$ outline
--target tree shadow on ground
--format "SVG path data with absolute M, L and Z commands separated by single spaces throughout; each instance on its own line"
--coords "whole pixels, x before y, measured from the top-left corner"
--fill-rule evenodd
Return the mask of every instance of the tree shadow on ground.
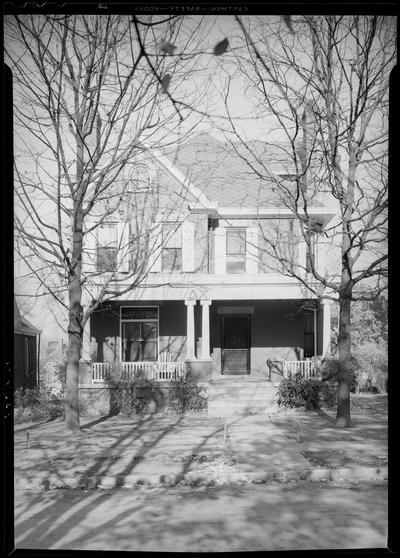
M 123 469 L 117 473 L 122 476 L 133 473 L 139 461 L 138 457 L 144 458 L 149 451 L 156 448 L 165 437 L 182 422 L 183 417 L 179 416 L 174 419 L 169 418 L 164 420 L 154 414 L 136 418 L 133 425 L 129 419 L 121 420 L 117 416 L 113 420 L 103 421 L 95 421 L 91 424 L 84 425 L 88 435 L 80 441 L 82 454 L 84 456 L 84 444 L 88 442 L 88 436 L 93 435 L 97 441 L 97 455 L 91 465 L 78 473 L 78 484 L 84 484 L 88 478 L 95 478 L 100 475 L 106 476 L 112 465 L 112 460 L 105 460 L 98 450 L 105 446 L 107 454 L 113 453 L 124 452 L 129 445 L 135 447 L 135 451 L 130 453 Z M 72 499 L 70 510 L 65 520 L 57 514 L 59 497 L 57 493 L 54 504 L 37 511 L 34 516 L 35 532 L 35 539 L 39 542 L 51 531 L 53 539 L 63 538 L 71 528 L 78 526 L 90 513 L 95 511 L 105 494 L 100 492 L 92 492 L 86 503 L 78 496 Z M 23 545 L 27 540 L 31 540 L 31 526 L 32 519 L 18 521 L 20 512 L 16 509 L 16 519 L 20 535 L 19 544 Z M 58 466 L 53 452 L 49 449 L 45 452 L 44 461 L 54 459 L 52 473 L 62 482 L 65 471 L 65 459 L 59 458 L 63 462 Z M 219 424 L 212 432 L 203 436 L 197 445 L 190 451 L 197 452 L 212 438 L 222 432 Z M 33 507 L 41 502 L 43 494 L 39 493 L 30 500 Z M 102 422 L 102 436 L 97 435 L 96 428 Z M 183 463 L 182 468 L 182 476 L 187 471 L 188 463 Z M 33 462 L 26 462 L 26 471 L 27 475 Z M 106 439 L 105 445 L 98 439 L 102 437 Z
M 258 550 L 291 547 L 297 543 L 302 548 L 332 548 L 352 547 L 350 540 L 353 536 L 353 547 L 365 541 L 367 546 L 381 539 L 386 505 L 384 499 L 370 501 L 366 490 L 340 492 L 340 497 L 326 485 L 320 493 L 315 485 L 307 492 L 297 491 L 290 485 L 271 486 L 267 497 L 262 487 L 250 489 L 251 497 L 244 499 L 248 487 L 210 487 L 195 491 L 183 486 L 167 487 L 148 492 L 144 489 L 122 489 L 110 492 L 89 491 L 84 496 L 78 491 L 53 491 L 30 494 L 26 505 L 17 506 L 15 514 L 19 548 L 28 547 L 34 539 L 36 548 L 87 548 L 132 550 L 135 543 L 137 550 L 167 550 L 166 540 L 172 550 L 199 551 Z M 85 456 L 85 447 L 94 450 L 91 466 L 76 473 L 82 481 L 89 476 L 108 475 L 113 462 L 103 458 L 125 454 L 126 459 L 119 475 L 127 475 L 135 471 L 139 456 L 143 458 L 152 451 L 161 451 L 164 438 L 173 432 L 178 453 L 190 430 L 190 422 L 182 416 L 166 418 L 150 414 L 133 420 L 119 416 L 87 424 L 77 455 Z M 220 421 L 203 421 L 207 428 L 192 429 L 192 441 L 189 446 L 192 454 L 207 453 L 213 444 L 222 452 L 230 450 L 240 461 L 261 467 L 267 464 L 279 469 L 290 463 L 306 463 L 288 438 L 297 431 L 296 421 L 300 420 L 314 430 L 319 427 L 318 414 L 306 416 L 280 417 L 277 427 L 272 419 L 266 431 L 266 417 L 236 417 L 226 421 L 231 437 L 231 448 L 223 445 L 225 424 Z M 62 433 L 59 427 L 51 434 L 44 428 L 48 446 L 46 457 L 53 458 L 56 452 L 51 449 L 52 442 Z M 333 428 L 325 422 L 326 438 L 332 440 L 344 431 Z M 181 467 L 177 482 L 191 469 L 191 462 L 185 461 Z M 337 518 L 329 522 L 324 520 L 324 509 Z M 28 459 L 24 473 L 28 474 L 33 461 Z M 315 533 L 321 537 L 322 546 L 316 546 Z M 276 533 L 283 531 L 282 541 L 276 541 Z M 60 505 L 68 497 L 67 511 Z M 268 536 L 275 542 L 268 547 Z M 342 540 L 342 530 L 347 533 Z M 224 492 L 230 496 L 224 500 Z
M 35 539 L 34 548 L 84 549 L 103 550 L 213 552 L 274 550 L 282 549 L 293 550 L 315 549 L 384 548 L 386 544 L 386 510 L 385 491 L 370 485 L 344 486 L 299 484 L 291 485 L 277 484 L 273 485 L 213 487 L 202 490 L 184 487 L 147 491 L 143 489 L 136 491 L 122 489 L 108 493 L 93 493 L 89 496 L 90 502 L 82 502 L 82 497 L 76 493 L 68 497 L 69 507 L 61 504 L 67 497 L 64 491 L 52 496 L 56 501 L 43 509 L 41 517 L 34 509 L 45 497 L 38 495 L 31 498 L 24 513 L 34 512 L 18 526 L 18 533 L 27 532 L 26 538 L 18 536 L 18 548 L 26 547 L 29 540 Z M 49 523 L 50 513 L 55 514 Z

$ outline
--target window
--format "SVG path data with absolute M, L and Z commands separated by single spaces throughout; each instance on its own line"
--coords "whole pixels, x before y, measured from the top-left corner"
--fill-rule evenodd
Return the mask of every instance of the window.
M 157 361 L 158 352 L 158 307 L 121 307 L 121 317 L 122 361 L 128 362 Z
M 149 192 L 151 189 L 152 180 L 151 173 L 147 165 L 143 163 L 140 163 L 133 166 L 129 171 L 128 188 L 130 192 L 136 194 Z
M 304 357 L 306 358 L 311 357 L 315 355 L 315 339 L 314 316 L 314 310 L 306 310 L 304 316 Z
M 322 225 L 316 223 L 312 223 L 307 231 L 307 235 L 309 242 L 306 243 L 306 272 L 312 272 L 312 265 L 316 266 L 316 248 L 318 237 L 322 229 Z
M 246 229 L 228 228 L 226 231 L 226 273 L 244 273 L 246 270 Z
M 162 231 L 162 270 L 170 272 L 177 271 L 181 271 L 182 267 L 182 228 L 181 223 L 164 223 Z
M 101 273 L 117 271 L 117 224 L 107 224 L 99 227 L 97 234 L 97 271 Z

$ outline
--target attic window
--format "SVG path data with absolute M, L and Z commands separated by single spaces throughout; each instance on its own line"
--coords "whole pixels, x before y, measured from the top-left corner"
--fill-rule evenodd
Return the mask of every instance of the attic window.
M 136 165 L 132 165 L 129 173 L 128 186 L 128 192 L 135 194 L 146 193 L 150 191 L 151 187 L 152 181 L 151 173 L 148 167 L 144 164 L 141 163 Z

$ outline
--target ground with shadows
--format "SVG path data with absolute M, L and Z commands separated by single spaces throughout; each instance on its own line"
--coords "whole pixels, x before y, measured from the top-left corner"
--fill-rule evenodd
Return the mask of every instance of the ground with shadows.
M 35 493 L 16 493 L 15 518 L 16 548 L 44 549 L 200 552 L 325 549 L 374 548 L 386 547 L 386 483 L 351 484 L 317 483 L 269 484 L 192 488 L 188 487 L 121 489 L 102 491 L 57 490 Z

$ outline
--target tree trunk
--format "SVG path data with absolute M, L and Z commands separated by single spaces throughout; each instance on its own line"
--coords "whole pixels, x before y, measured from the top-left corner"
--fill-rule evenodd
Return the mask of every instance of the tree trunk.
M 78 398 L 79 371 L 79 365 L 81 341 L 80 335 L 75 332 L 71 332 L 71 327 L 69 331 L 66 372 L 65 418 L 65 429 L 70 432 L 78 432 L 80 429 Z M 70 326 L 72 320 L 70 318 Z
M 339 303 L 339 335 L 338 339 L 339 359 L 339 373 L 337 399 L 337 407 L 336 426 L 340 428 L 351 426 L 350 407 L 350 394 L 352 378 L 351 359 L 350 317 L 351 301 L 351 295 L 341 296 Z

